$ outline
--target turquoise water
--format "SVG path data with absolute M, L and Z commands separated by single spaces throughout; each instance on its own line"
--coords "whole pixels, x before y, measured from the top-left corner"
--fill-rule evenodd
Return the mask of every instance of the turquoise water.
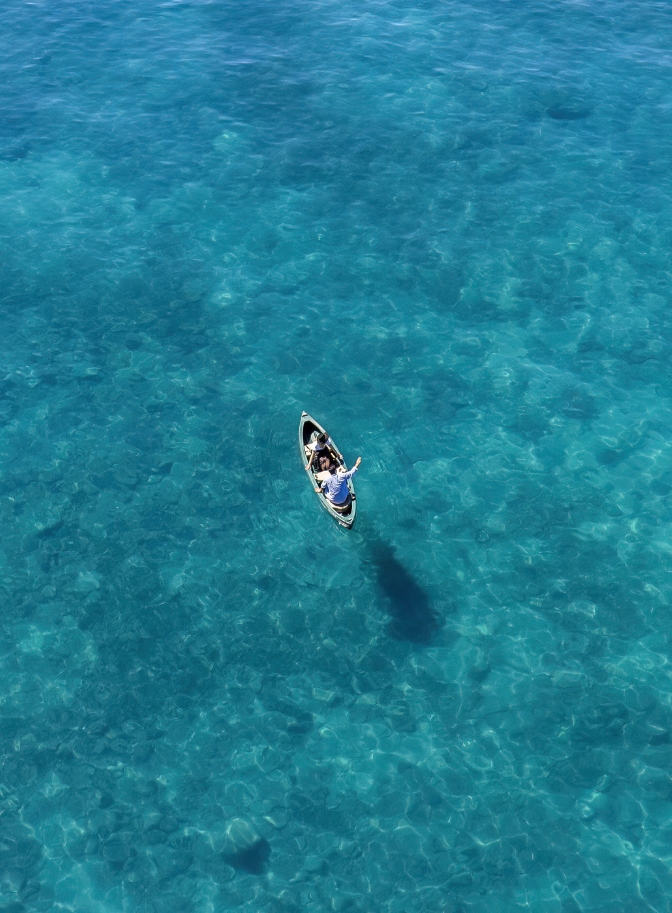
M 672 909 L 672 570 L 672 316 L 672 110 L 669 6 L 653 2 L 352 2 L 7 2 L 0 13 L 0 180 L 1 374 L 0 912 L 193 913 L 510 913 L 661 913 Z M 295 434 L 304 408 L 325 424 L 351 463 L 361 453 L 357 528 L 341 531 L 321 512 L 300 465 Z

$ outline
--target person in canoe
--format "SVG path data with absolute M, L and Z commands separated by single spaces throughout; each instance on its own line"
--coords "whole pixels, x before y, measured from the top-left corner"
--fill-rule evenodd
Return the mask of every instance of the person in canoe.
M 323 456 L 333 457 L 337 463 L 342 464 L 343 460 L 342 456 L 329 436 L 324 431 L 317 434 L 311 442 L 305 446 L 311 451 L 308 463 L 306 467 L 306 471 L 310 471 L 314 460 L 317 466 L 321 466 L 319 458 Z
M 333 508 L 337 510 L 346 508 L 350 501 L 350 493 L 347 482 L 357 471 L 361 463 L 361 457 L 358 457 L 352 469 L 347 471 L 344 466 L 332 467 L 330 470 L 330 475 L 321 484 L 320 488 L 315 488 L 316 493 L 322 493 Z
M 317 468 L 318 472 L 322 472 L 327 471 L 331 472 L 337 468 L 337 465 L 332 458 L 331 454 L 323 454 L 317 458 Z

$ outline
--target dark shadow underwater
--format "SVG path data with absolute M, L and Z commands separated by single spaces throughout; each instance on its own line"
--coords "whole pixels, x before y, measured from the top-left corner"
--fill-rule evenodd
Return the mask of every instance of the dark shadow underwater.
M 371 538 L 366 563 L 371 565 L 374 571 L 377 584 L 384 596 L 390 620 L 388 628 L 390 636 L 394 639 L 420 645 L 429 645 L 435 633 L 442 627 L 442 623 L 432 605 L 430 597 L 412 574 L 396 557 L 394 548 L 389 544 L 377 538 Z

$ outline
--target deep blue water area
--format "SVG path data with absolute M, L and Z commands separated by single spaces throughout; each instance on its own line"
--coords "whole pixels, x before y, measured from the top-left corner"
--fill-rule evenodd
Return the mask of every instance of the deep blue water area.
M 672 20 L 666 3 L 472 0 L 215 0 L 208 2 L 5 0 L 0 15 L 0 913 L 414 913 L 662 913 L 672 910 L 672 316 Z M 357 528 L 341 531 L 321 510 L 300 466 L 296 434 L 302 408 L 325 424 L 350 463 L 360 454 Z

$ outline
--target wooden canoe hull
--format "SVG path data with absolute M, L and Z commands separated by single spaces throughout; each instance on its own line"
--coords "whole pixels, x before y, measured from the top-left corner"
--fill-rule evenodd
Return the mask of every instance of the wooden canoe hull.
M 355 522 L 357 506 L 356 497 L 352 479 L 347 479 L 351 497 L 351 505 L 348 513 L 341 513 L 333 508 L 325 497 L 321 493 L 316 495 L 323 509 L 341 526 L 348 529 L 352 528 Z M 318 422 L 304 411 L 301 416 L 299 428 L 299 448 L 303 466 L 305 471 L 309 459 L 306 455 L 305 449 L 314 431 L 321 432 L 326 431 Z M 311 469 L 310 478 L 311 488 L 315 488 L 318 483 Z

